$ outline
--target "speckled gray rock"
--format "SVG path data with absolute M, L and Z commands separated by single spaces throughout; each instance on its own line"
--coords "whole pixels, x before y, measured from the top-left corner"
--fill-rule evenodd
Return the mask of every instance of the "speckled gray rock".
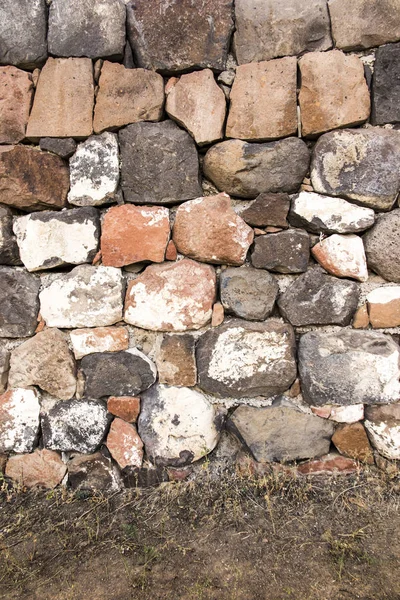
M 14 389 L 6 392 L 0 396 L 0 453 L 16 452 L 17 453 L 32 452 L 38 436 L 40 423 L 39 418 L 40 408 L 38 391 L 32 389 Z
M 110 493 L 119 491 L 123 486 L 122 480 L 117 468 L 110 459 L 98 452 L 91 454 L 74 454 L 67 464 L 68 470 L 68 482 L 72 489 L 78 491 L 84 491 Z
M 310 160 L 309 151 L 305 143 L 298 138 L 291 137 L 282 140 L 260 144 L 245 142 L 241 140 L 229 140 L 216 144 L 206 153 L 203 166 L 205 176 L 211 180 L 219 190 L 240 198 L 254 198 L 259 194 L 265 192 L 284 192 L 293 193 L 297 191 L 308 169 Z
M 316 267 L 308 271 L 296 279 L 283 293 L 279 298 L 278 305 L 282 316 L 295 326 L 322 325 L 334 324 L 339 325 L 349 325 L 357 307 L 360 291 L 357 283 L 331 276 L 320 268 Z
M 17 242 L 12 230 L 13 218 L 13 214 L 9 208 L 0 204 L 0 265 L 16 265 L 21 264 Z
M 227 312 L 239 317 L 250 320 L 265 320 L 272 312 L 278 292 L 278 285 L 273 275 L 266 271 L 262 271 L 249 267 L 245 266 L 238 268 L 229 268 L 221 272 L 220 279 L 220 294 L 221 302 Z
M 300 273 L 307 270 L 310 252 L 310 238 L 306 231 L 299 229 L 290 229 L 285 231 L 259 236 L 255 239 L 254 248 L 251 257 L 252 265 L 257 268 L 270 270 L 282 273 Z
M 64 159 L 68 159 L 73 155 L 77 148 L 77 144 L 73 138 L 52 138 L 46 137 L 40 139 L 39 143 L 40 149 L 44 151 L 48 151 L 59 156 Z
M 0 267 L 0 337 L 13 338 L 32 336 L 37 326 L 37 319 L 39 306 L 38 296 L 40 284 L 39 280 L 33 275 L 17 269 L 9 267 Z
M 10 352 L 0 347 L 0 393 L 4 392 L 7 386 L 8 375 L 9 367 Z
M 2 0 L 0 4 L 0 64 L 9 64 L 28 69 L 33 69 L 42 65 L 47 57 L 47 42 L 46 37 L 47 29 L 46 0 Z
M 121 156 L 121 184 L 126 202 L 158 204 L 171 204 L 195 198 L 203 195 L 199 180 L 199 171 L 198 158 L 194 142 L 189 134 L 182 130 L 172 121 L 166 121 L 159 123 L 147 123 L 143 122 L 130 125 L 119 132 L 119 136 Z
M 400 188 L 400 131 L 386 130 L 375 128 L 334 131 L 321 136 L 314 147 L 311 168 L 311 178 L 314 191 L 324 194 L 343 197 L 358 204 L 378 210 L 388 210 L 392 207 Z
M 369 231 L 364 234 L 363 239 L 368 267 L 389 281 L 400 283 L 400 209 L 398 208 L 389 213 L 378 216 L 376 223 Z
M 320 332 L 310 332 L 303 335 L 300 340 L 298 352 L 300 380 L 304 399 L 311 405 L 320 406 L 327 404 L 336 404 L 340 405 L 389 403 L 398 400 L 400 392 L 400 371 L 399 364 L 400 356 L 399 347 L 390 336 L 375 332 L 348 330 L 342 330 L 334 333 Z
M 376 57 L 374 65 L 372 103 L 372 122 L 377 125 L 400 122 L 400 43 L 395 44 L 389 44 L 377 49 L 376 53 Z

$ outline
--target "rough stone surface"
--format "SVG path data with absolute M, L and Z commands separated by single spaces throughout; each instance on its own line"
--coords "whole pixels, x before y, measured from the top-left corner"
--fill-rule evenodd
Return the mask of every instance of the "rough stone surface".
M 105 493 L 111 493 L 118 492 L 122 487 L 122 481 L 117 469 L 109 458 L 104 456 L 99 452 L 88 455 L 82 454 L 74 456 L 68 463 L 68 481 L 72 489 L 78 491 L 102 491 Z
M 305 143 L 300 139 L 292 137 L 283 140 L 261 144 L 252 144 L 239 140 L 228 140 L 215 145 L 206 154 L 203 167 L 205 175 L 216 185 L 218 189 L 234 196 L 245 198 L 253 198 L 264 192 L 284 192 L 293 193 L 297 191 L 308 169 L 309 163 L 309 151 Z
M 13 222 L 13 215 L 11 210 L 6 206 L 0 205 L 0 265 L 17 265 L 21 264 L 17 242 L 12 230 Z
M 359 307 L 355 313 L 354 318 L 352 323 L 352 327 L 358 329 L 368 328 L 369 324 L 369 318 L 367 306 L 368 305 L 364 304 Z
M 78 145 L 76 152 L 70 160 L 70 189 L 67 200 L 72 204 L 80 206 L 90 205 L 95 206 L 114 201 L 119 179 L 119 166 L 118 143 L 116 134 L 106 132 L 98 136 L 93 136 Z
M 225 119 L 226 105 L 225 95 L 215 81 L 213 73 L 209 68 L 182 75 L 179 80 L 170 80 L 166 90 L 167 95 L 166 106 L 166 111 L 171 118 L 187 129 L 198 145 L 210 144 L 223 138 L 223 128 Z
M 344 424 L 337 427 L 333 436 L 332 441 L 340 453 L 348 457 L 370 464 L 374 464 L 373 453 L 364 426 L 360 423 L 354 423 L 350 424 Z
M 361 124 L 368 119 L 370 111 L 370 99 L 368 87 L 364 75 L 364 67 L 362 61 L 357 56 L 347 55 L 337 50 L 326 52 L 308 53 L 300 59 L 299 63 L 301 75 L 301 87 L 299 97 L 301 116 L 302 136 L 314 136 L 329 130 L 341 127 Z
M 340 198 L 331 197 L 311 192 L 303 191 L 292 199 L 289 217 L 290 223 L 296 227 L 303 227 L 313 233 L 337 233 L 341 234 L 350 233 L 354 233 L 366 230 L 374 224 L 375 218 L 374 211 L 371 209 L 357 206 Z
M 0 396 L 0 453 L 7 453 L 12 452 L 19 453 L 30 452 L 32 451 L 39 432 L 39 415 L 40 409 L 38 393 L 34 390 L 29 389 L 15 389 L 7 392 Z
M 296 84 L 297 80 L 297 62 L 295 57 L 286 57 L 277 60 L 246 64 L 238 67 L 230 95 L 230 106 L 226 129 L 226 137 L 248 140 L 271 140 L 295 134 L 297 130 Z
M 382 125 L 386 123 L 396 123 L 400 122 L 400 43 L 395 44 L 390 44 L 377 49 L 374 66 L 372 104 L 372 122 L 377 125 Z M 400 26 L 399 28 L 399 38 L 400 36 Z
M 288 226 L 287 217 L 290 207 L 290 197 L 284 193 L 262 193 L 244 210 L 240 212 L 240 216 L 250 225 L 257 227 L 264 227 L 268 226 L 279 227 L 286 229 Z
M 48 208 L 59 209 L 65 207 L 69 185 L 69 173 L 68 168 L 62 160 L 58 157 L 31 147 L 19 145 L 17 146 L 0 146 L 0 202 L 22 210 L 36 211 Z
M 106 445 L 112 457 L 122 469 L 128 466 L 141 468 L 143 460 L 143 443 L 138 434 L 135 426 L 119 418 L 115 418 L 112 423 L 106 441 Z
M 184 259 L 175 263 L 164 263 L 160 265 L 151 265 L 133 281 L 129 283 L 126 296 L 124 320 L 129 324 L 146 329 L 161 331 L 184 331 L 188 329 L 198 329 L 210 322 L 216 290 L 216 278 L 214 269 L 210 266 L 200 264 L 189 259 Z
M 334 234 L 314 245 L 312 249 L 312 253 L 314 257 L 322 266 L 328 272 L 338 277 L 342 277 L 353 278 L 362 282 L 368 280 L 368 274 L 367 265 L 363 242 L 359 236 L 352 234 L 344 235 Z
M 120 270 L 112 267 L 94 267 L 87 265 L 81 265 L 73 269 L 69 274 L 61 276 L 47 287 L 40 292 L 40 308 L 41 316 L 49 327 L 73 328 L 82 327 L 95 327 L 112 325 L 122 319 L 122 304 L 123 284 Z
M 25 69 L 33 69 L 42 65 L 47 56 L 47 42 L 46 37 L 47 31 L 46 0 L 40 0 L 2 0 L 0 7 L 0 64 L 9 64 L 18 66 Z
M 399 348 L 391 338 L 381 333 L 353 330 L 343 330 L 333 333 L 311 332 L 304 334 L 300 339 L 298 355 L 301 386 L 304 399 L 313 406 L 329 404 L 345 405 L 387 403 L 396 401 L 399 397 L 400 389 Z
M 359 466 L 357 462 L 352 459 L 345 457 L 335 453 L 330 453 L 318 459 L 304 463 L 298 466 L 296 470 L 301 475 L 316 475 L 339 474 L 351 474 L 359 471 Z
M 367 300 L 369 317 L 369 321 L 373 328 L 396 327 L 400 325 L 400 286 L 386 286 L 384 287 L 376 288 L 367 295 Z
M 0 347 L 0 394 L 4 393 L 6 389 L 7 385 L 9 366 L 10 352 Z
M 121 419 L 129 423 L 134 423 L 136 422 L 140 412 L 140 398 L 136 397 L 126 396 L 115 397 L 117 396 L 110 396 L 107 401 L 107 408 L 108 412 Z
M 353 315 L 357 307 L 359 296 L 359 286 L 354 282 L 338 279 L 327 274 L 322 269 L 317 267 L 308 271 L 296 279 L 279 297 L 278 304 L 282 316 L 295 326 L 324 325 L 332 324 L 345 326 L 350 324 Z
M 179 252 L 198 261 L 220 264 L 240 265 L 244 263 L 249 248 L 254 239 L 254 232 L 232 208 L 231 200 L 227 194 L 222 193 L 215 196 L 210 196 L 194 199 L 183 204 L 178 208 L 173 229 L 173 240 Z
M 164 100 L 164 84 L 163 79 L 159 74 L 143 69 L 127 69 L 122 65 L 106 61 L 102 67 L 99 82 L 99 89 L 96 99 L 93 127 L 95 132 L 99 133 L 107 129 L 115 129 L 133 123 L 141 121 L 159 121 L 162 116 Z
M 330 23 L 326 0 L 310 0 L 303 2 L 292 0 L 283 3 L 278 0 L 236 0 L 235 5 L 236 29 L 234 43 L 237 57 L 239 64 L 268 60 L 276 57 L 301 54 L 305 51 L 323 51 L 331 47 Z
M 195 11 L 192 0 L 182 0 L 178 3 L 163 0 L 159 5 L 159 10 L 154 10 L 154 5 L 146 0 L 138 0 L 127 3 L 127 32 L 138 66 L 163 72 L 181 72 L 194 67 L 214 69 L 220 71 L 224 70 L 233 26 L 233 0 L 203 0 L 197 3 Z
M 227 312 L 239 317 L 250 320 L 258 320 L 263 321 L 271 314 L 278 294 L 278 285 L 273 275 L 250 267 L 245 266 L 238 268 L 229 268 L 221 272 L 220 279 L 220 294 L 222 305 Z
M 198 158 L 194 142 L 188 133 L 184 132 L 174 123 L 168 120 L 161 123 L 138 123 L 130 125 L 119 132 L 119 136 L 121 156 L 121 184 L 126 202 L 158 204 L 171 204 L 201 196 L 202 190 L 199 181 L 199 171 Z
M 41 71 L 35 94 L 34 101 L 27 128 L 26 136 L 34 140 L 44 137 L 63 137 L 83 138 L 92 134 L 92 119 L 94 99 L 94 90 L 92 61 L 88 58 L 49 58 Z
M 91 207 L 68 210 L 58 213 L 48 211 L 31 214 L 17 218 L 14 224 L 14 231 L 16 235 L 22 262 L 29 272 L 58 267 L 67 264 L 80 264 L 92 261 L 97 252 L 100 235 L 100 222 L 99 213 Z
M 314 414 L 323 418 L 327 418 L 338 423 L 354 423 L 364 419 L 364 404 L 355 404 L 357 405 L 343 406 L 327 405 L 316 407 L 311 406 L 311 409 Z
M 348 130 L 330 132 L 321 136 L 314 147 L 311 169 L 311 178 L 313 187 L 316 192 L 333 196 L 341 196 L 358 204 L 378 210 L 388 210 L 392 207 L 400 188 L 400 132 L 375 128 Z
M 376 406 L 366 407 L 366 419 L 364 423 L 368 433 L 372 445 L 377 449 L 380 454 L 389 459 L 400 460 L 400 404 L 394 404 L 389 406 Z
M 287 390 L 296 378 L 295 345 L 294 334 L 291 326 L 277 321 L 253 322 L 234 319 L 217 328 L 207 331 L 198 341 L 196 353 L 200 388 L 209 393 L 224 397 L 237 397 L 272 396 Z
M 161 465 L 182 466 L 193 462 L 206 455 L 214 449 L 218 441 L 223 422 L 223 416 L 200 392 L 187 388 L 172 387 L 161 385 L 155 385 L 142 395 L 142 407 L 138 425 L 139 434 L 145 446 L 147 455 L 154 464 Z
M 40 139 L 39 145 L 41 150 L 51 152 L 59 156 L 64 159 L 68 159 L 75 153 L 77 146 L 76 141 L 72 138 L 57 138 L 45 137 Z
M 118 396 L 135 395 L 148 388 L 155 382 L 157 373 L 154 363 L 145 355 L 134 347 L 126 351 L 108 353 L 108 352 L 91 354 L 84 357 L 81 362 L 81 369 L 84 375 L 86 381 L 85 386 L 85 395 L 90 398 L 99 398 L 114 395 Z
M 123 205 L 110 208 L 103 220 L 101 241 L 102 261 L 103 265 L 118 267 L 144 261 L 163 262 L 170 234 L 169 210 L 164 207 Z
M 22 486 L 30 488 L 35 487 L 50 489 L 54 488 L 59 485 L 67 472 L 67 468 L 60 457 L 56 452 L 45 449 L 37 449 L 31 454 L 26 454 L 9 457 L 6 467 L 5 475 Z
M 400 209 L 396 209 L 385 215 L 379 215 L 375 224 L 370 231 L 363 235 L 363 239 L 368 267 L 389 281 L 400 283 Z
M 156 362 L 158 371 L 159 383 L 181 387 L 192 387 L 196 385 L 197 379 L 197 370 L 195 356 L 195 339 L 191 334 L 177 335 L 171 335 L 167 334 L 163 336 L 159 351 L 156 356 Z
M 37 325 L 37 319 L 39 306 L 38 295 L 40 284 L 39 280 L 34 276 L 22 271 L 9 267 L 0 267 L 0 337 L 10 338 L 27 337 L 33 335 Z
M 300 273 L 307 270 L 310 252 L 310 241 L 309 236 L 306 231 L 299 229 L 291 229 L 289 230 L 257 237 L 254 244 L 254 248 L 251 257 L 252 265 L 257 268 L 262 268 L 282 273 Z
M 99 327 L 97 328 L 78 329 L 70 332 L 70 338 L 73 352 L 77 360 L 89 354 L 95 353 L 114 352 L 122 351 L 128 349 L 129 341 L 129 334 L 125 327 Z
M 0 144 L 17 143 L 25 138 L 25 133 L 29 115 L 33 91 L 33 85 L 31 77 L 29 74 L 12 66 L 0 67 Z
M 283 406 L 272 406 L 271 407 L 259 408 L 243 406 L 237 408 L 229 420 L 229 426 L 234 432 L 247 446 L 256 460 L 260 462 L 267 461 L 290 461 L 321 456 L 329 451 L 330 443 L 334 428 L 333 424 L 316 416 L 302 413 L 294 408 Z

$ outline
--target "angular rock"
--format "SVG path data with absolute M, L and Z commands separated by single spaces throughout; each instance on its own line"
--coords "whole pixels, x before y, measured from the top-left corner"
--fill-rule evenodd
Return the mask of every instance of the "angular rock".
M 96 58 L 112 57 L 117 60 L 123 58 L 125 42 L 125 28 L 126 12 L 123 2 L 112 0 L 52 0 L 49 10 L 48 35 L 48 43 L 49 53 L 55 56 L 70 57 L 70 56 Z
M 0 144 L 18 143 L 25 138 L 25 133 L 29 115 L 33 92 L 33 85 L 31 77 L 29 74 L 12 66 L 0 67 L 0 95 L 1 99 L 0 108 Z
M 157 204 L 171 204 L 201 196 L 202 190 L 199 181 L 199 171 L 198 158 L 194 142 L 188 133 L 184 132 L 172 121 L 167 120 L 161 123 L 137 123 L 130 125 L 119 132 L 119 137 L 121 156 L 121 184 L 126 202 Z
M 368 305 L 369 321 L 373 328 L 396 327 L 400 325 L 400 286 L 386 286 L 384 287 L 376 288 L 368 294 L 366 299 Z
M 264 227 L 268 226 L 279 227 L 286 229 L 288 227 L 288 223 L 286 219 L 290 208 L 290 197 L 284 193 L 280 194 L 266 193 L 262 193 L 244 210 L 240 212 L 240 216 L 250 225 L 257 227 Z
M 352 234 L 344 235 L 334 234 L 313 246 L 312 251 L 312 255 L 325 270 L 338 277 L 342 277 L 353 278 L 362 282 L 368 280 L 368 274 L 367 265 L 363 242 L 359 236 Z
M 370 464 L 374 464 L 373 453 L 364 426 L 358 422 L 356 423 L 348 424 L 344 424 L 337 427 L 333 436 L 332 441 L 340 453 L 348 457 Z
M 184 71 L 194 68 L 209 68 L 220 71 L 224 70 L 233 26 L 233 0 L 204 0 L 194 8 L 192 0 L 182 0 L 178 3 L 162 3 L 156 12 L 154 5 L 145 0 L 138 0 L 127 3 L 127 34 L 138 66 L 167 73 Z
M 136 422 L 140 412 L 140 398 L 136 397 L 126 396 L 115 397 L 117 396 L 110 396 L 107 401 L 107 408 L 108 412 L 121 419 L 129 423 L 134 423 Z
M 364 246 L 367 259 L 368 267 L 385 279 L 393 282 L 400 283 L 400 209 L 396 209 L 387 214 L 379 215 L 374 226 L 363 237 Z
M 142 395 L 142 408 L 138 423 L 139 434 L 145 446 L 147 455 L 154 464 L 162 466 L 168 465 L 175 466 L 182 466 L 193 462 L 205 456 L 214 449 L 218 442 L 223 423 L 223 416 L 200 392 L 187 388 L 172 387 L 161 385 L 155 385 Z
M 57 138 L 45 137 L 40 139 L 39 144 L 41 150 L 51 152 L 59 156 L 64 159 L 68 159 L 76 152 L 77 144 L 73 138 Z
M 388 123 L 396 123 L 400 122 L 400 43 L 395 44 L 389 44 L 377 49 L 374 65 L 372 104 L 372 122 L 376 125 L 382 125 Z M 399 39 L 400 37 L 400 26 L 399 28 Z
M 177 335 L 169 335 L 167 334 L 163 336 L 159 351 L 156 357 L 156 362 L 158 371 L 159 381 L 162 384 L 181 387 L 192 387 L 196 385 L 197 381 L 197 370 L 195 356 L 195 339 L 191 334 Z
M 170 234 L 169 210 L 165 207 L 145 206 L 121 205 L 110 209 L 105 215 L 102 226 L 101 248 L 103 265 L 118 267 L 144 261 L 163 262 Z
M 39 400 L 39 396 L 36 390 L 28 389 L 15 389 L 7 392 L 0 396 L 0 453 L 7 453 L 12 452 L 19 453 L 30 452 L 32 451 L 39 432 L 39 415 L 40 409 Z
M 70 338 L 73 352 L 77 360 L 89 354 L 95 353 L 114 352 L 122 351 L 128 349 L 129 341 L 129 334 L 125 327 L 99 327 L 97 328 L 78 329 L 70 332 Z
M 392 207 L 400 188 L 400 131 L 372 128 L 366 129 L 335 131 L 322 135 L 317 142 L 314 148 L 311 166 L 311 177 L 313 188 L 317 193 L 343 197 L 360 205 L 365 206 L 378 210 L 388 210 Z
M 220 325 L 221 325 L 224 320 L 224 308 L 220 302 L 216 302 L 213 306 L 212 316 L 211 321 L 211 327 L 216 327 Z
M 97 94 L 93 125 L 95 133 L 100 133 L 105 130 L 118 128 L 133 123 L 141 121 L 158 121 L 162 118 L 164 99 L 164 84 L 163 79 L 159 74 L 143 69 L 129 69 L 119 64 L 106 61 L 102 67 L 99 82 L 99 89 Z
M 376 406 L 366 407 L 366 419 L 364 423 L 372 445 L 377 449 L 380 454 L 389 459 L 396 460 L 400 460 L 400 404 L 393 404 L 389 406 Z
M 131 348 L 126 351 L 107 353 L 93 353 L 82 358 L 81 365 L 81 369 L 84 375 L 86 381 L 85 386 L 85 393 L 86 397 L 99 398 L 114 395 L 118 396 L 135 395 L 151 386 L 156 381 L 157 371 L 155 365 L 147 356 L 135 348 Z
M 296 378 L 295 343 L 294 334 L 291 326 L 277 321 L 253 322 L 234 319 L 202 335 L 198 342 L 196 354 L 199 380 L 199 387 L 206 392 L 223 397 L 236 397 L 272 396 L 287 390 Z
M 20 485 L 28 488 L 37 487 L 48 489 L 54 488 L 61 483 L 67 471 L 67 467 L 57 453 L 53 451 L 45 449 L 37 449 L 31 454 L 25 454 L 10 457 L 7 463 L 5 474 Z
M 230 95 L 230 105 L 225 137 L 256 141 L 271 140 L 295 134 L 297 130 L 297 98 L 296 94 L 297 80 L 297 62 L 295 57 L 286 57 L 281 59 L 241 65 L 236 70 L 236 75 Z
M 68 194 L 68 201 L 72 204 L 80 206 L 96 206 L 114 201 L 119 179 L 119 166 L 118 143 L 116 134 L 106 132 L 98 136 L 93 136 L 78 145 L 76 152 L 70 160 L 70 190 Z
M 174 261 L 178 260 L 177 259 L 177 250 L 175 245 L 173 241 L 171 240 L 170 240 L 167 245 L 166 251 L 165 254 L 165 260 Z
M 262 268 L 282 273 L 300 273 L 307 270 L 310 252 L 310 238 L 306 231 L 299 229 L 291 229 L 289 230 L 257 237 L 254 244 L 254 248 L 250 258 L 253 266 L 260 269 Z
M 38 150 L 29 146 L 17 145 L 19 146 L 0 146 L 0 202 L 21 210 L 34 211 L 46 209 L 60 209 L 65 207 L 69 185 L 69 169 L 59 157 Z
M 174 263 L 164 263 L 160 265 L 151 265 L 133 281 L 129 282 L 126 295 L 124 319 L 127 323 L 145 329 L 149 329 L 157 331 L 184 331 L 188 329 L 198 329 L 204 326 L 210 321 L 216 292 L 216 277 L 214 269 L 210 266 L 200 264 L 189 259 L 184 259 Z
M 93 453 L 102 442 L 108 427 L 109 419 L 105 405 L 101 402 L 93 400 L 69 400 L 56 403 L 51 409 L 41 415 L 41 424 L 44 447 L 63 452 L 75 451 L 85 453 Z
M 128 466 L 141 468 L 143 460 L 143 443 L 138 434 L 135 426 L 130 424 L 119 418 L 115 418 L 112 423 L 106 441 L 106 445 L 112 457 L 122 469 Z
M 9 366 L 10 352 L 4 349 L 5 348 L 0 348 L 0 392 L 1 394 L 5 392 L 7 386 Z
M 318 459 L 314 460 L 302 464 L 297 467 L 297 472 L 301 475 L 308 475 L 341 474 L 351 474 L 359 471 L 359 466 L 357 462 L 352 459 L 345 457 L 335 453 L 330 453 Z
M 182 75 L 179 80 L 170 80 L 166 89 L 167 98 L 166 103 L 166 111 L 171 118 L 187 129 L 198 145 L 210 144 L 223 138 L 223 128 L 225 119 L 226 105 L 225 95 L 215 81 L 213 73 L 209 68 Z
M 11 210 L 6 206 L 0 205 L 0 265 L 17 265 L 21 264 L 17 242 L 12 230 L 13 222 L 13 215 Z
M 304 334 L 300 340 L 298 353 L 300 378 L 303 397 L 310 405 L 317 406 L 328 404 L 346 405 L 386 403 L 393 402 L 398 399 L 400 391 L 399 377 L 400 373 L 399 362 L 400 354 L 398 345 L 389 336 L 376 332 L 352 330 L 342 330 L 334 333 L 311 332 Z
M 222 305 L 226 311 L 238 317 L 250 320 L 258 320 L 263 321 L 272 313 L 278 293 L 278 285 L 273 275 L 250 267 L 245 266 L 238 268 L 229 268 L 221 272 L 220 279 L 220 294 Z
M 92 119 L 94 100 L 94 89 L 92 61 L 88 58 L 49 58 L 41 71 L 27 128 L 26 137 L 35 140 L 44 137 L 55 137 L 59 138 L 70 137 L 81 139 L 92 134 Z
M 321 456 L 329 451 L 331 439 L 334 429 L 333 424 L 316 416 L 302 413 L 294 408 L 272 405 L 271 407 L 259 408 L 244 406 L 239 406 L 230 418 L 228 426 L 247 446 L 256 460 L 260 462 L 269 461 L 276 461 L 283 462 Z
M 17 238 L 21 259 L 24 265 L 30 272 L 72 264 L 91 263 L 98 250 L 100 234 L 100 222 L 99 213 L 91 207 L 68 210 L 58 213 L 51 211 L 30 214 L 16 219 L 14 223 L 14 232 Z
M 335 198 L 315 193 L 303 191 L 293 198 L 289 215 L 289 219 L 291 224 L 296 227 L 302 227 L 313 233 L 337 233 L 341 234 L 350 233 L 356 233 L 369 228 L 374 224 L 375 219 L 375 215 L 372 209 L 357 206 L 340 198 Z
M 361 59 L 353 55 L 346 55 L 342 52 L 337 50 L 326 52 L 318 52 L 305 54 L 299 61 L 301 76 L 301 87 L 299 95 L 299 100 L 301 116 L 301 130 L 303 136 L 314 136 L 332 129 L 361 124 L 368 119 L 370 111 L 370 99 L 368 87 L 364 75 L 364 67 Z
M 117 468 L 110 459 L 104 456 L 99 452 L 89 455 L 83 454 L 74 456 L 68 463 L 68 481 L 71 488 L 77 491 L 88 491 L 92 492 L 101 491 L 105 493 L 111 493 L 118 492 L 123 486 L 121 478 Z
M 310 0 L 300 3 L 296 0 L 285 1 L 284 5 L 280 0 L 236 0 L 235 5 L 236 29 L 234 40 L 236 54 L 239 64 L 268 60 L 276 57 L 301 54 L 305 51 L 323 51 L 331 47 L 332 43 L 330 32 L 330 23 L 326 0 Z
M 345 326 L 349 325 L 357 307 L 360 293 L 359 287 L 355 282 L 340 280 L 325 273 L 322 269 L 317 267 L 308 271 L 296 279 L 281 295 L 278 300 L 279 309 L 283 317 L 289 321 L 292 325 L 297 327 L 313 325 L 325 325 L 332 324 Z
M 27 337 L 33 335 L 37 325 L 37 320 L 39 305 L 38 295 L 40 286 L 40 282 L 36 277 L 21 270 L 9 267 L 0 267 L 0 337 L 10 338 Z
M 87 265 L 82 265 L 75 268 L 67 275 L 61 275 L 39 294 L 41 315 L 48 327 L 74 328 L 87 327 L 95 327 L 112 325 L 122 319 L 122 306 L 123 284 L 120 270 L 110 267 L 94 267 Z
M 178 208 L 173 229 L 173 239 L 178 252 L 196 260 L 217 264 L 223 264 L 240 265 L 244 263 L 249 248 L 254 239 L 254 232 L 232 208 L 231 200 L 227 194 L 223 193 L 215 196 L 209 196 L 195 199 L 183 204 Z
M 359 307 L 356 312 L 353 320 L 352 327 L 358 329 L 368 328 L 369 324 L 369 318 L 367 306 L 368 305 L 364 304 Z
M 218 189 L 234 196 L 245 198 L 254 198 L 259 194 L 265 192 L 284 192 L 293 193 L 297 191 L 308 169 L 309 163 L 309 150 L 303 141 L 294 137 L 283 140 L 261 144 L 252 144 L 239 140 L 228 140 L 215 145 L 206 153 L 203 166 L 205 176 L 213 182 Z
M 350 406 L 343 406 L 327 405 L 319 407 L 315 407 L 311 406 L 311 409 L 314 414 L 323 418 L 327 418 L 338 423 L 354 423 L 364 419 L 364 404 L 357 404 Z
M 25 69 L 33 69 L 42 65 L 47 56 L 47 42 L 46 38 L 47 30 L 46 0 L 40 0 L 7 0 L 2 0 L 0 7 L 0 64 L 9 64 L 18 66 Z

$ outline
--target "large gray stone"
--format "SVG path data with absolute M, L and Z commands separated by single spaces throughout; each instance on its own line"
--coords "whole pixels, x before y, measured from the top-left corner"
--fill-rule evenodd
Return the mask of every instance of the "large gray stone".
M 262 271 L 249 267 L 245 266 L 238 268 L 229 268 L 221 272 L 220 279 L 220 295 L 222 304 L 227 312 L 239 317 L 250 320 L 265 320 L 272 312 L 278 292 L 278 285 L 273 275 L 266 271 Z
M 363 241 L 367 260 L 368 267 L 389 281 L 396 282 L 400 282 L 400 209 L 395 209 L 389 213 L 378 216 L 376 223 L 363 237 Z
M 164 204 L 170 204 L 203 196 L 199 180 L 199 169 L 198 158 L 194 142 L 189 134 L 181 130 L 173 121 L 165 121 L 160 123 L 149 123 L 143 122 L 130 125 L 119 132 L 119 136 L 121 156 L 121 185 L 123 190 L 125 201 L 137 203 Z
M 395 44 L 389 44 L 377 49 L 376 53 L 376 57 L 374 65 L 372 103 L 372 122 L 377 125 L 400 122 L 400 43 Z
M 47 29 L 46 0 L 2 0 L 0 4 L 0 64 L 9 64 L 28 69 L 33 69 L 42 65 L 47 58 L 47 42 L 46 37 Z
M 16 238 L 13 234 L 13 215 L 10 209 L 6 206 L 0 205 L 0 264 L 5 265 L 15 265 L 22 264 L 19 255 L 19 251 Z
M 348 330 L 342 330 L 334 333 L 320 332 L 310 332 L 303 335 L 300 340 L 298 353 L 301 387 L 304 399 L 310 404 L 316 406 L 327 404 L 336 404 L 340 405 L 390 403 L 398 400 L 400 392 L 400 369 L 399 365 L 400 357 L 399 347 L 390 336 L 375 332 Z
M 59 156 L 64 159 L 70 158 L 74 153 L 76 151 L 77 145 L 73 138 L 56 138 L 44 137 L 40 139 L 39 145 L 41 150 L 48 151 Z
M 111 460 L 99 452 L 92 454 L 74 454 L 67 464 L 68 472 L 68 482 L 72 489 L 78 491 L 82 491 L 110 493 L 118 492 L 123 486 L 122 480 L 117 467 Z
M 204 159 L 204 173 L 216 186 L 220 190 L 242 198 L 254 198 L 259 194 L 265 192 L 284 192 L 293 193 L 297 191 L 309 167 L 309 151 L 305 143 L 298 138 L 292 137 L 283 140 L 259 144 L 245 142 L 241 140 L 230 140 L 219 143 L 208 150 Z
M 39 291 L 40 283 L 36 277 L 21 270 L 9 267 L 0 267 L 0 337 L 12 338 L 17 337 L 27 337 L 33 335 L 37 325 L 37 319 L 39 307 L 38 295 Z
M 300 229 L 290 229 L 285 231 L 260 236 L 255 239 L 254 248 L 251 257 L 252 265 L 257 268 L 270 270 L 282 273 L 300 273 L 307 270 L 310 252 L 310 239 L 308 233 Z

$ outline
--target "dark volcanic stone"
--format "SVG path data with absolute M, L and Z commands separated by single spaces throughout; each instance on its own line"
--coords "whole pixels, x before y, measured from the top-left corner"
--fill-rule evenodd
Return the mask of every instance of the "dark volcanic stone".
M 238 268 L 229 268 L 221 272 L 220 279 L 220 293 L 221 301 L 226 311 L 244 319 L 255 320 L 263 320 L 269 316 L 272 312 L 278 292 L 278 285 L 274 277 L 270 273 L 246 266 Z
M 270 226 L 288 228 L 288 223 L 286 219 L 290 208 L 290 197 L 284 193 L 280 194 L 266 193 L 261 193 L 247 209 L 239 214 L 250 226 L 261 227 Z
M 17 337 L 25 337 L 33 335 L 37 325 L 37 319 L 39 308 L 39 303 L 38 296 L 40 285 L 39 280 L 34 276 L 28 273 L 9 267 L 0 267 L 0 337 L 12 338 Z
M 282 273 L 300 273 L 306 271 L 308 265 L 310 250 L 310 238 L 306 231 L 299 229 L 291 229 L 286 231 L 259 236 L 256 239 L 254 243 L 254 249 L 251 256 L 251 261 L 254 267 L 275 271 Z
M 116 492 L 123 486 L 121 478 L 117 468 L 110 459 L 102 455 L 101 452 L 97 452 L 89 455 L 83 454 L 76 455 L 67 463 L 68 469 L 68 482 L 72 489 L 76 490 L 93 492 L 97 491 L 108 492 Z
M 158 466 L 152 467 L 153 466 L 140 468 L 127 466 L 122 471 L 123 482 L 126 488 L 135 488 L 139 487 L 146 488 L 159 486 L 160 484 L 169 480 L 168 474 L 166 468 Z
M 400 283 L 400 209 L 398 208 L 387 214 L 378 216 L 376 223 L 363 237 L 364 246 L 367 260 L 368 267 L 389 281 Z
M 21 264 L 17 242 L 12 230 L 13 222 L 13 216 L 11 211 L 8 207 L 0 205 L 0 264 L 5 265 L 17 265 Z
M 190 135 L 182 130 L 172 121 L 166 121 L 159 123 L 151 123 L 143 122 L 130 125 L 119 132 L 119 136 L 121 156 L 121 184 L 126 202 L 158 204 L 171 204 L 202 196 L 202 189 L 199 182 L 199 169 L 197 152 L 193 141 Z
M 1 0 L 0 5 L 0 64 L 13 65 L 26 69 L 33 69 L 42 65 L 47 58 L 47 44 L 46 35 L 47 29 L 46 0 Z
M 376 58 L 374 65 L 372 104 L 372 122 L 377 125 L 400 122 L 400 43 L 395 44 L 388 44 L 377 49 Z
M 77 144 L 73 138 L 41 138 L 39 143 L 40 149 L 44 151 L 48 151 L 59 156 L 64 159 L 68 159 L 70 157 L 76 152 Z

